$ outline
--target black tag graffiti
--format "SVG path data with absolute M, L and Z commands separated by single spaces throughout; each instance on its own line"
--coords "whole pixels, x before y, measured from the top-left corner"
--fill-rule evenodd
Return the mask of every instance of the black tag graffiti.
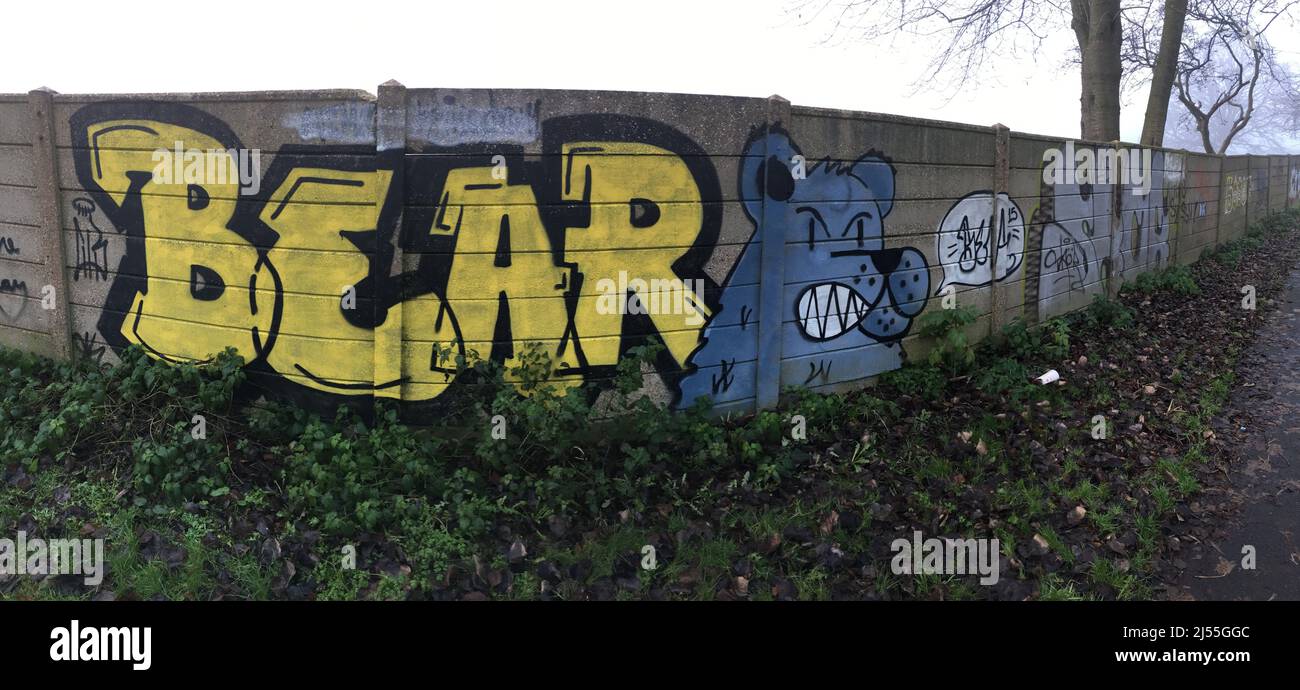
M 76 249 L 76 262 L 73 273 L 74 281 L 80 280 L 83 274 L 95 280 L 108 280 L 108 270 L 107 241 L 95 221 L 93 216 L 96 206 L 92 199 L 80 197 L 72 201 L 75 214 L 73 219 Z

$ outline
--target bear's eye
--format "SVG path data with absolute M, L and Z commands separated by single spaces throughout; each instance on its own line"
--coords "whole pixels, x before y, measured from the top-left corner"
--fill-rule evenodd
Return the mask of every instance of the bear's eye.
M 851 231 L 856 233 L 856 239 L 859 246 L 864 245 L 866 237 L 869 227 L 866 221 L 871 219 L 872 215 L 868 212 L 861 212 L 853 217 L 845 227 L 841 235 L 843 237 L 847 237 Z
M 808 215 L 807 233 L 808 231 L 808 245 L 810 249 L 814 248 L 819 227 L 820 232 L 828 238 L 830 237 L 829 232 L 821 215 L 815 208 L 808 206 L 803 206 L 795 209 L 796 213 Z

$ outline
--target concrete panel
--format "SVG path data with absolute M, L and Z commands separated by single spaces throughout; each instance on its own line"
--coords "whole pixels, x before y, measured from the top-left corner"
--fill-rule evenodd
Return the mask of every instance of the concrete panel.
M 14 96 L 6 95 L 0 97 L 0 145 L 21 146 L 30 146 L 32 139 L 32 134 L 26 94 Z
M 6 144 L 0 144 L 0 185 L 21 186 L 33 186 L 31 150 L 30 146 Z
M 27 186 L 17 186 L 0 184 L 0 222 L 22 225 L 34 226 L 39 224 L 36 202 L 35 188 Z

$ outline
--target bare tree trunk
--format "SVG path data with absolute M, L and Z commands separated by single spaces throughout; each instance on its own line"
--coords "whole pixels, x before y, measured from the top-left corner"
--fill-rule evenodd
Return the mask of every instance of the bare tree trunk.
M 1212 142 L 1209 127 L 1209 119 L 1197 120 L 1197 130 L 1201 137 L 1203 147 L 1206 153 L 1211 154 L 1216 154 L 1221 153 L 1215 147 Z
M 1072 25 L 1079 43 L 1081 59 L 1081 139 L 1103 141 L 1118 140 L 1120 131 L 1120 82 L 1122 71 L 1120 55 L 1122 36 L 1119 0 L 1071 0 Z
M 1166 0 L 1164 19 L 1159 50 L 1153 70 L 1151 85 L 1140 143 L 1149 146 L 1162 146 L 1172 86 L 1176 73 L 1187 9 L 1187 0 Z

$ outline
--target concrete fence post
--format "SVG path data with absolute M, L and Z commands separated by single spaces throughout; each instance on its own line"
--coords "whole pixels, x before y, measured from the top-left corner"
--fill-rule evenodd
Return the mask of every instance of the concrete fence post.
M 1123 196 L 1124 188 L 1119 174 L 1113 174 L 1111 200 L 1111 230 L 1109 242 L 1108 258 L 1112 259 L 1118 255 L 1116 243 L 1122 241 L 1123 235 Z M 1122 274 L 1116 275 L 1117 268 L 1112 261 L 1105 275 L 1107 297 L 1113 299 L 1117 297 L 1124 278 Z M 1122 141 L 1115 140 L 1110 143 L 1112 150 L 1119 151 L 1122 146 Z
M 1286 208 L 1294 207 L 1295 203 L 1295 196 L 1291 194 L 1291 181 L 1295 178 L 1296 170 L 1296 156 L 1287 156 L 1287 199 Z
M 392 171 L 389 186 L 375 184 L 377 217 L 381 230 L 386 222 L 392 225 L 392 260 L 389 266 L 374 266 L 382 288 L 374 291 L 372 308 L 376 314 L 376 326 L 385 306 L 389 304 L 381 327 L 375 327 L 373 338 L 373 378 L 377 393 L 381 384 L 403 379 L 406 373 L 403 369 L 403 299 L 400 281 L 404 263 L 402 239 L 402 214 L 405 201 L 403 172 L 406 146 L 406 88 L 393 79 L 378 86 L 374 121 L 375 145 L 374 163 L 377 171 Z M 377 248 L 372 261 L 378 262 L 384 253 Z M 400 398 L 400 385 L 397 392 Z
M 1257 218 L 1254 212 L 1254 206 L 1257 201 L 1259 194 L 1258 190 L 1254 189 L 1257 180 L 1256 173 L 1257 167 L 1255 154 L 1249 154 L 1247 169 L 1249 182 L 1247 186 L 1246 226 L 1243 232 L 1249 230 Z M 1265 209 L 1267 207 L 1267 185 L 1265 183 L 1263 193 Z
M 782 301 L 785 278 L 785 240 L 783 223 L 766 223 L 770 206 L 775 203 L 769 195 L 764 194 L 759 226 L 761 250 L 761 259 L 759 277 L 759 312 L 755 400 L 756 409 L 768 409 L 776 406 L 779 400 L 781 381 L 781 360 L 782 354 L 781 329 L 783 318 Z M 778 124 L 788 129 L 792 127 L 790 102 L 777 94 L 768 98 L 766 121 L 769 129 Z M 785 165 L 790 165 L 791 161 L 780 161 Z M 774 209 L 770 215 L 778 215 Z
M 1245 220 L 1245 227 L 1248 228 L 1251 220 L 1251 208 L 1252 188 L 1254 183 L 1252 167 L 1252 159 L 1249 153 L 1245 155 L 1245 168 L 1244 172 L 1246 177 L 1245 192 L 1245 204 L 1242 210 Z M 1229 241 L 1236 238 L 1230 237 Z
M 1296 170 L 1296 156 L 1287 156 L 1287 208 L 1295 208 L 1297 195 L 1292 190 L 1295 184 Z
M 998 280 L 999 272 L 998 260 L 1001 237 L 1001 213 L 1000 194 L 1010 194 L 1010 129 L 999 122 L 993 126 L 994 144 L 994 161 L 992 195 L 992 216 L 990 220 L 990 235 L 992 244 L 989 251 L 991 280 L 989 334 L 993 336 L 1000 333 L 1005 321 L 1005 309 L 1001 295 L 1002 291 Z
M 1246 206 L 1245 210 L 1246 216 L 1246 221 L 1243 233 L 1248 230 L 1254 219 L 1253 214 L 1253 205 L 1258 197 L 1258 192 L 1254 189 L 1255 185 L 1255 162 L 1253 154 L 1247 154 L 1247 186 Z
M 1256 179 L 1256 156 L 1252 153 L 1249 159 L 1249 169 L 1250 187 L 1254 187 Z M 1248 194 L 1248 208 L 1247 225 L 1246 230 L 1249 230 L 1250 227 L 1257 219 L 1251 212 L 1254 201 Z M 1263 186 L 1263 205 L 1267 210 L 1268 200 L 1267 167 L 1265 169 L 1265 183 Z
M 1175 196 L 1179 201 L 1177 212 L 1169 212 L 1170 219 L 1167 227 L 1167 237 L 1168 247 L 1166 267 L 1172 267 L 1177 265 L 1182 237 L 1186 232 L 1187 218 L 1186 192 L 1188 175 L 1188 162 L 1185 156 L 1179 155 L 1181 171 L 1179 181 L 1180 192 Z M 1176 154 L 1164 149 L 1162 157 L 1164 163 L 1162 175 L 1162 188 L 1160 192 L 1163 206 L 1168 209 L 1171 192 L 1168 186 L 1169 175 L 1167 170 L 1172 166 L 1169 162 L 1171 156 Z M 1154 172 L 1148 171 L 1148 175 L 1153 176 Z
M 46 284 L 54 289 L 55 307 L 49 319 L 53 359 L 68 360 L 71 354 L 71 323 L 66 266 L 65 240 L 62 223 L 57 154 L 54 135 L 53 90 L 43 87 L 29 92 L 28 100 L 32 137 L 32 152 L 33 178 L 40 229 L 37 233 L 41 248 Z

